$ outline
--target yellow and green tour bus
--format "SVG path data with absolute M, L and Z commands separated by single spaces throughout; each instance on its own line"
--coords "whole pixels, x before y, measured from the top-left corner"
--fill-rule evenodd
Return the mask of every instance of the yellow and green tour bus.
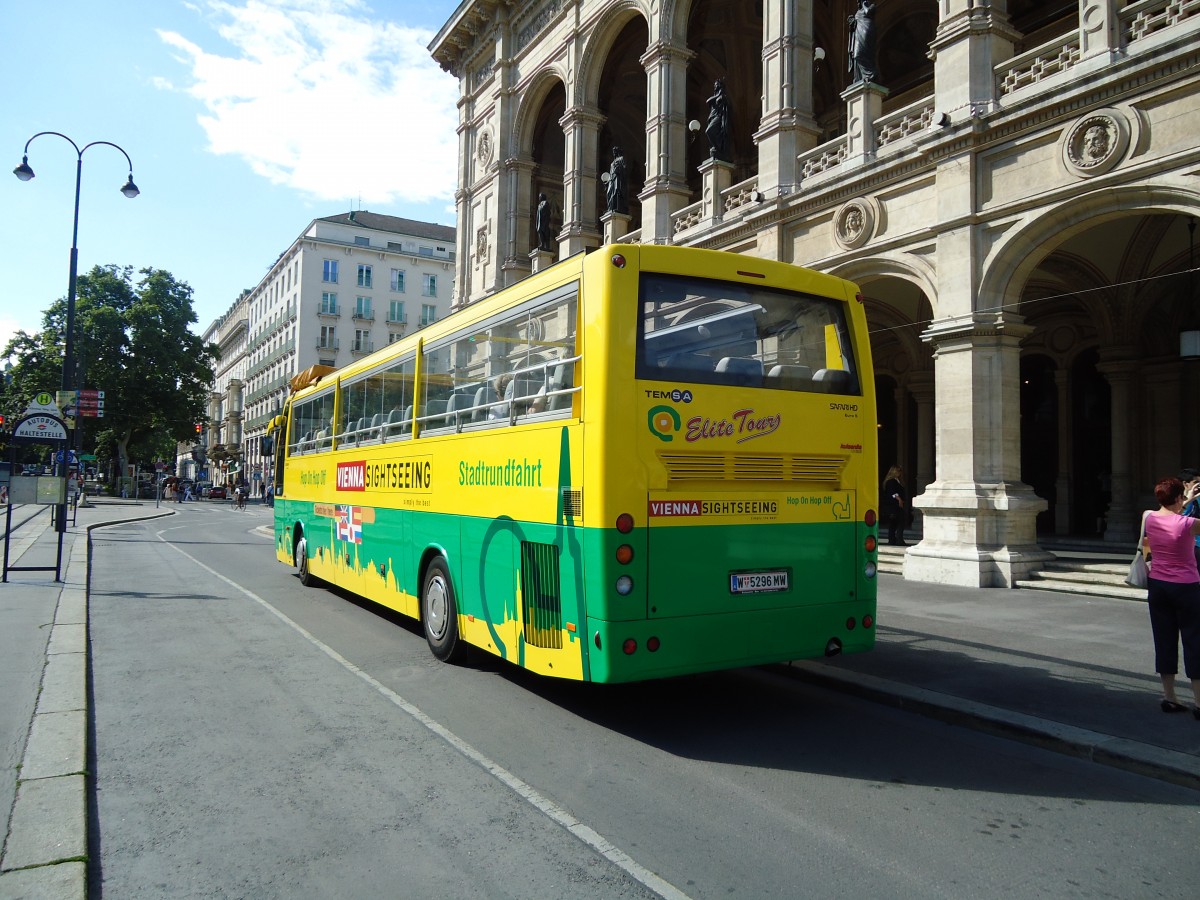
M 804 268 L 731 253 L 668 246 L 611 245 L 558 263 L 337 371 L 317 366 L 296 377 L 286 407 L 274 421 L 276 554 L 308 585 L 322 580 L 420 620 L 435 657 L 454 661 L 471 645 L 544 675 L 600 682 L 623 682 L 871 649 L 874 643 L 877 583 L 877 463 L 874 388 L 864 309 L 854 284 Z

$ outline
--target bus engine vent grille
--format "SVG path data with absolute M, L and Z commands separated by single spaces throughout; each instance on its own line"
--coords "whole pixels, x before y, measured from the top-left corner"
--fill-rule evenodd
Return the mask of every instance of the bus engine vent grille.
M 568 518 L 582 519 L 582 491 L 574 489 L 563 488 L 562 492 L 563 510 L 564 518 Z
M 837 484 L 841 481 L 846 459 L 834 457 L 661 454 L 659 458 L 666 470 L 668 481 L 675 482 L 755 481 L 760 482 L 813 482 Z
M 559 549 L 554 545 L 529 542 L 521 542 L 521 568 L 522 618 L 524 625 L 524 640 L 531 646 L 553 649 L 562 649 L 562 630 L 561 599 L 559 577 Z

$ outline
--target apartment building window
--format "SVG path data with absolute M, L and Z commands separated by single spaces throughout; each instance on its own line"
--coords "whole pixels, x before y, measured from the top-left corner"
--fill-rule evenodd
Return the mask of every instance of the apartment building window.
M 433 249 L 429 247 L 424 246 L 420 246 L 418 252 L 419 256 L 426 257 L 433 257 Z
M 423 295 L 429 297 L 437 297 L 437 276 L 432 274 L 423 274 Z
M 369 246 L 370 242 L 368 237 L 360 236 L 355 236 L 354 241 L 355 245 L 362 246 Z
M 389 302 L 388 311 L 388 321 L 396 323 L 406 323 L 404 305 L 404 301 L 393 300 Z
M 390 290 L 397 292 L 405 292 L 405 274 L 404 270 L 398 269 L 392 269 L 390 276 Z
M 436 321 L 436 306 L 431 304 L 423 304 L 421 314 L 421 326 L 424 327 Z
M 322 325 L 320 331 L 318 349 L 337 350 L 336 326 L 328 326 Z
M 323 262 L 323 274 L 322 281 L 329 283 L 338 283 L 338 260 L 325 259 Z
M 356 330 L 355 333 L 353 351 L 366 353 L 372 351 L 373 347 L 371 342 L 369 330 Z
M 338 315 L 337 296 L 336 292 L 323 292 L 321 297 L 320 314 L 329 315 Z
M 398 333 L 393 332 L 389 332 L 388 337 L 388 343 L 389 345 L 401 339 L 403 335 Z
M 358 296 L 356 299 L 354 317 L 361 319 L 373 319 L 372 306 L 372 301 L 370 297 Z
M 357 284 L 361 287 L 372 287 L 372 268 L 370 265 L 360 264 L 357 267 Z

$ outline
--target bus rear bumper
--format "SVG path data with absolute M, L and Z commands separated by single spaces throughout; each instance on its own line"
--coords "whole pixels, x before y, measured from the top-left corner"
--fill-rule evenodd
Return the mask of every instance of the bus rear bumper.
M 706 671 L 775 663 L 871 650 L 875 639 L 875 603 L 855 602 L 796 608 L 735 612 L 682 618 L 612 622 L 589 618 L 587 634 L 591 681 L 610 683 L 638 681 Z M 831 644 L 839 649 L 830 654 Z

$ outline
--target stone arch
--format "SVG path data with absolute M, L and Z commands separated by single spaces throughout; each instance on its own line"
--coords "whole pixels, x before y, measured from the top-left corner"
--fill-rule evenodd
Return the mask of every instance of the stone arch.
M 578 73 L 573 89 L 567 92 L 574 105 L 589 108 L 597 108 L 601 78 L 606 64 L 608 55 L 614 43 L 631 20 L 640 17 L 645 23 L 649 40 L 653 44 L 652 16 L 650 5 L 639 0 L 617 0 L 606 7 L 585 40 L 579 59 Z
M 888 253 L 876 256 L 870 256 L 848 260 L 838 264 L 827 270 L 831 274 L 858 283 L 885 277 L 894 277 L 915 285 L 926 297 L 934 314 L 938 310 L 936 272 L 928 259 L 905 253 Z
M 1054 249 L 1069 239 L 1104 221 L 1134 214 L 1172 213 L 1184 215 L 1200 215 L 1200 191 L 1172 185 L 1147 185 L 1106 188 L 1069 200 L 1054 208 L 1029 211 L 1021 227 L 1011 229 L 998 241 L 990 258 L 985 262 L 977 301 L 999 306 L 1003 299 L 1028 281 L 1031 274 Z
M 556 87 L 561 86 L 569 97 L 570 91 L 564 67 L 557 62 L 540 70 L 532 76 L 528 84 L 520 94 L 519 104 L 513 118 L 512 149 L 518 158 L 525 159 L 531 158 L 534 127 L 543 105 Z

